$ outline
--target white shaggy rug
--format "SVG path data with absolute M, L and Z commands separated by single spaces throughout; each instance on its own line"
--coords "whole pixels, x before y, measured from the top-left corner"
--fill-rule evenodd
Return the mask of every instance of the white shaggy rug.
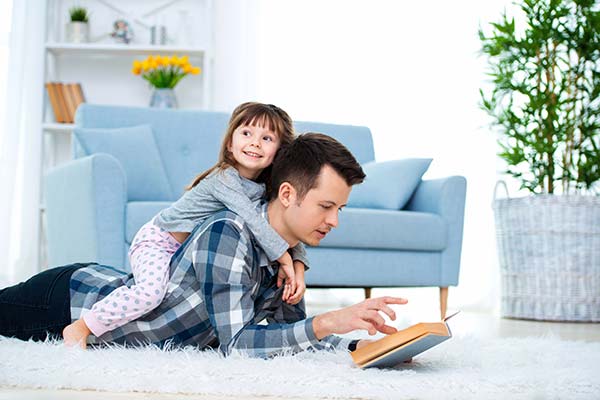
M 348 353 L 303 353 L 293 356 L 283 356 L 268 360 L 247 358 L 239 353 L 225 359 L 215 353 L 186 349 L 165 351 L 150 347 L 139 349 L 110 348 L 85 351 L 62 346 L 62 342 L 34 343 L 0 337 L 0 387 L 93 390 L 119 392 L 181 393 L 234 396 L 239 395 L 273 396 L 306 398 L 433 399 L 551 399 L 600 399 L 600 343 L 569 342 L 550 337 L 503 339 L 484 341 L 473 338 L 456 337 L 419 356 L 413 362 L 394 370 L 359 369 L 354 366 Z

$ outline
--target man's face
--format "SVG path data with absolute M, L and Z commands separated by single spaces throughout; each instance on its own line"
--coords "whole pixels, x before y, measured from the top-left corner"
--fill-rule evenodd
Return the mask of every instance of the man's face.
M 342 177 L 330 167 L 326 165 L 322 168 L 319 178 L 317 187 L 310 190 L 302 200 L 294 199 L 283 215 L 289 232 L 300 241 L 311 246 L 317 246 L 330 230 L 338 225 L 338 212 L 346 205 L 351 189 Z

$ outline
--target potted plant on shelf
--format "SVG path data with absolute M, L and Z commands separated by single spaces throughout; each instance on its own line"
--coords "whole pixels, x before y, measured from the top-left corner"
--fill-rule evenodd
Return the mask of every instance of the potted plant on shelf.
M 594 0 L 524 0 L 518 5 L 523 17 L 521 26 L 504 13 L 499 22 L 491 24 L 491 32 L 479 31 L 483 54 L 487 56 L 493 86 L 492 90 L 481 90 L 481 106 L 491 117 L 493 126 L 499 134 L 500 156 L 508 165 L 505 173 L 519 181 L 521 189 L 531 192 L 529 197 L 494 199 L 497 240 L 502 282 L 502 315 L 508 317 L 549 320 L 600 321 L 600 189 L 600 14 Z
M 66 41 L 72 43 L 84 43 L 89 42 L 89 24 L 88 26 L 89 14 L 87 8 L 76 6 L 69 9 L 70 21 L 66 25 Z
M 174 92 L 175 87 L 183 77 L 189 74 L 196 75 L 201 73 L 201 68 L 194 66 L 189 62 L 188 56 L 179 57 L 175 55 L 170 57 L 157 55 L 155 56 L 150 55 L 144 61 L 134 60 L 132 71 L 134 75 L 141 75 L 143 79 L 147 80 L 153 89 L 150 104 L 151 107 L 165 108 L 177 108 L 177 101 Z

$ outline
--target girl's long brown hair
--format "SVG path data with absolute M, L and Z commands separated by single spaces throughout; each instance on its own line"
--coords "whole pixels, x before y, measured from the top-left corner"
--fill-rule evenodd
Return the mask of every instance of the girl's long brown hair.
M 261 126 L 273 131 L 278 135 L 280 142 L 280 148 L 290 144 L 294 139 L 293 123 L 289 115 L 282 109 L 274 105 L 255 102 L 247 102 L 238 106 L 233 112 L 223 139 L 217 163 L 212 167 L 196 176 L 191 183 L 185 189 L 190 190 L 214 171 L 217 170 L 223 170 L 229 167 L 237 168 L 237 163 L 228 149 L 231 142 L 234 131 L 239 127 L 243 125 Z M 261 173 L 255 181 L 265 183 L 267 187 L 267 192 L 270 188 L 270 178 L 271 166 L 267 166 Z

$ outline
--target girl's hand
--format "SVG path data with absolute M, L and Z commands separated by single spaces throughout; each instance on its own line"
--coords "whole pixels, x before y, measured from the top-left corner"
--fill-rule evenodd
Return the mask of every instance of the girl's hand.
M 293 265 L 291 257 L 287 251 L 286 251 L 283 256 L 278 259 L 279 267 L 277 277 L 277 287 L 279 288 L 285 281 L 285 286 L 283 291 L 282 300 L 285 301 L 296 291 L 296 287 L 295 274 Z
M 294 261 L 295 280 L 296 286 L 296 291 L 291 293 L 286 302 L 291 305 L 298 304 L 302 299 L 306 290 L 306 286 L 304 276 L 305 267 L 303 263 L 299 261 Z

